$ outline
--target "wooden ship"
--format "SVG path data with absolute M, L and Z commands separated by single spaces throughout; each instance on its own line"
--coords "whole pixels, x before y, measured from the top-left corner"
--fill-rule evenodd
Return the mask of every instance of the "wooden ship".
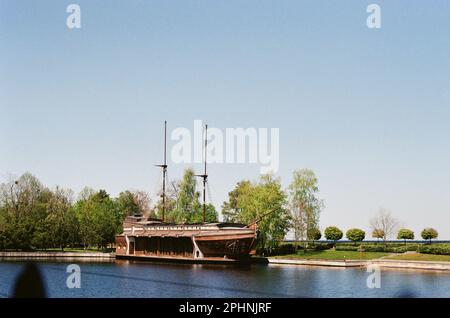
M 160 261 L 168 261 L 202 263 L 231 263 L 247 261 L 255 252 L 258 222 L 254 222 L 249 225 L 223 222 L 206 223 L 206 186 L 208 177 L 206 164 L 207 134 L 207 125 L 205 126 L 204 161 L 204 173 L 196 176 L 202 178 L 203 184 L 203 222 L 195 224 L 177 224 L 165 222 L 166 202 L 166 187 L 167 165 L 166 156 L 167 122 L 164 123 L 164 163 L 156 166 L 161 167 L 163 176 L 162 189 L 162 219 L 154 219 L 138 215 L 126 217 L 123 224 L 123 232 L 115 238 L 116 258 L 140 259 Z

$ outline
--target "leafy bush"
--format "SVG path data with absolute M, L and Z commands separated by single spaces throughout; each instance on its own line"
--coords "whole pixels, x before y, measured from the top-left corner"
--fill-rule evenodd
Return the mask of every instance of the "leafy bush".
M 448 245 L 442 244 L 436 245 L 423 245 L 419 246 L 418 251 L 419 252 L 425 254 L 447 255 L 450 255 L 450 246 Z
M 438 233 L 435 229 L 431 228 L 425 228 L 421 233 L 422 238 L 425 240 L 429 240 L 431 243 L 431 240 L 436 238 L 438 237 Z
M 404 253 L 409 251 L 413 251 L 426 254 L 446 255 L 450 255 L 450 244 L 435 244 L 431 245 L 427 244 L 416 244 L 410 243 L 406 244 L 400 243 L 393 243 L 386 246 L 383 244 L 362 244 L 358 246 L 351 243 L 340 243 L 336 245 L 336 250 L 341 251 L 350 251 L 373 252 L 396 253 Z M 292 254 L 296 252 L 295 244 L 283 244 L 277 248 L 266 251 L 266 255 L 281 255 Z M 321 250 L 332 249 L 333 244 L 317 242 L 316 243 L 308 245 L 307 250 Z M 304 250 L 303 246 L 299 246 L 298 249 Z
M 307 235 L 309 240 L 321 240 L 319 239 L 323 236 L 322 235 L 319 229 L 315 228 L 309 230 Z
M 257 254 L 259 255 L 268 256 L 279 255 L 283 255 L 292 254 L 296 252 L 296 246 L 293 244 L 287 243 L 289 244 L 280 244 L 280 245 L 276 247 L 266 248 L 257 248 Z
M 362 245 L 367 246 L 379 246 L 398 247 L 404 247 L 405 245 L 403 242 L 391 242 L 385 243 L 381 241 L 379 242 L 369 242 L 366 241 L 362 242 Z M 354 243 L 352 242 L 338 242 L 337 245 L 346 246 L 354 246 Z M 406 245 L 411 246 L 409 245 L 416 246 L 417 246 L 417 243 L 407 242 L 408 243 Z
M 317 242 L 313 244 L 312 247 L 315 250 L 325 250 L 333 248 L 333 244 L 325 243 L 317 243 Z
M 386 252 L 386 248 L 384 246 L 378 245 L 380 246 L 367 245 L 363 245 L 357 249 L 359 250 L 357 251 L 372 252 Z
M 336 250 L 343 251 L 358 251 L 359 247 L 357 246 L 351 245 L 353 246 L 341 245 L 337 245 L 336 248 Z
M 329 226 L 331 227 L 327 227 L 324 232 L 325 236 L 326 239 L 329 240 L 335 241 L 335 242 L 339 240 L 343 237 L 343 232 L 338 228 L 334 226 Z
M 450 244 L 437 244 L 433 245 L 423 244 L 408 244 L 406 245 L 394 246 L 390 246 L 386 247 L 383 245 L 362 245 L 361 248 L 366 252 L 376 252 L 397 253 L 404 253 L 409 251 L 413 251 L 426 254 L 450 255 Z M 351 247 L 339 247 L 338 245 L 337 249 L 348 248 L 349 251 Z
M 405 242 L 406 244 L 406 240 L 413 240 L 414 238 L 414 232 L 412 230 L 406 229 L 400 229 L 397 236 L 397 239 L 403 239 Z
M 386 252 L 400 253 L 404 253 L 410 251 L 417 251 L 418 247 L 418 245 L 406 245 L 402 246 L 389 248 L 389 246 L 386 250 Z
M 403 253 L 409 251 L 417 251 L 417 245 L 410 244 L 408 245 L 404 245 L 393 247 L 395 246 L 389 246 L 387 247 L 383 245 L 362 245 L 357 249 L 358 251 L 373 252 L 397 253 Z M 345 247 L 348 248 L 350 247 Z
M 351 229 L 346 232 L 346 237 L 350 240 L 354 242 L 359 242 L 363 241 L 365 237 L 365 233 L 363 230 L 354 228 L 355 229 Z

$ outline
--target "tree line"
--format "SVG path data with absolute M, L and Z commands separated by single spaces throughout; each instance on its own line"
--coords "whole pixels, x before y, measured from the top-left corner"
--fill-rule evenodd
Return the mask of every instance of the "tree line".
M 326 239 L 334 242 L 335 243 L 343 238 L 343 231 L 335 226 L 328 226 L 324 231 L 324 235 Z M 355 228 L 351 228 L 346 233 L 346 238 L 353 242 L 361 242 L 365 239 L 366 235 L 365 231 L 361 229 Z M 397 231 L 397 240 L 404 240 L 405 244 L 407 240 L 415 240 L 415 234 L 413 230 L 403 228 Z M 421 231 L 421 235 L 422 239 L 431 242 L 432 239 L 436 239 L 438 236 L 438 232 L 433 228 L 426 228 Z M 387 238 L 384 231 L 381 229 L 374 229 L 372 232 L 372 237 L 383 240 L 383 242 L 386 242 Z M 315 232 L 316 236 L 312 239 L 317 240 L 321 239 L 321 231 Z
M 30 250 L 56 248 L 63 250 L 68 247 L 86 249 L 91 248 L 106 249 L 108 245 L 114 242 L 116 235 L 121 233 L 124 218 L 129 215 L 141 214 L 151 218 L 160 218 L 162 210 L 161 200 L 152 206 L 149 194 L 143 191 L 123 191 L 115 198 L 111 197 L 105 190 L 94 190 L 88 187 L 84 188 L 75 201 L 73 190 L 58 187 L 51 189 L 43 185 L 36 177 L 29 173 L 25 173 L 17 179 L 0 184 L 0 250 Z M 169 194 L 166 206 L 167 211 L 165 221 L 177 223 L 197 223 L 202 221 L 202 206 L 199 200 L 200 195 L 196 188 L 196 180 L 193 170 L 188 169 L 181 180 L 172 182 L 173 188 L 177 190 Z M 206 221 L 211 222 L 216 222 L 219 216 L 213 205 L 208 204 L 206 208 Z
M 114 236 L 121 232 L 123 221 L 126 215 L 142 214 L 152 218 L 162 218 L 162 198 L 152 205 L 147 193 L 140 191 L 123 191 L 114 199 L 104 190 L 96 191 L 88 187 L 84 188 L 75 200 L 73 190 L 58 187 L 51 189 L 43 185 L 36 177 L 29 173 L 25 173 L 17 179 L 0 184 L 0 249 L 32 250 L 37 249 L 77 247 L 90 248 L 105 248 L 114 241 Z M 229 193 L 229 200 L 222 205 L 222 213 L 225 222 L 236 222 L 248 224 L 260 218 L 268 212 L 273 211 L 270 217 L 262 218 L 258 225 L 259 233 L 259 246 L 265 248 L 274 246 L 283 240 L 288 231 L 294 227 L 300 239 L 318 226 L 319 214 L 323 204 L 316 196 L 318 191 L 317 179 L 312 171 L 306 169 L 296 172 L 288 193 L 283 190 L 279 179 L 269 175 L 265 175 L 255 182 L 244 180 L 237 183 L 235 188 Z M 166 194 L 165 211 L 165 222 L 174 223 L 201 223 L 203 214 L 196 178 L 193 169 L 186 169 L 181 180 L 172 181 Z M 206 222 L 218 222 L 218 213 L 212 204 L 206 204 Z M 294 207 L 294 214 L 289 208 Z
M 75 201 L 73 190 L 58 187 L 51 189 L 43 185 L 36 177 L 29 173 L 25 173 L 17 179 L 0 184 L 0 249 L 17 249 L 24 250 L 74 247 L 93 248 L 106 248 L 122 230 L 123 219 L 128 215 L 142 214 L 148 217 L 162 219 L 162 197 L 153 204 L 145 191 L 123 191 L 114 199 L 104 190 L 96 191 L 87 187 L 81 191 Z M 293 232 L 296 241 L 319 240 L 322 236 L 319 225 L 321 211 L 324 207 L 324 202 L 319 197 L 318 179 L 312 170 L 302 169 L 293 172 L 292 182 L 283 190 L 280 180 L 272 175 L 263 175 L 256 181 L 240 180 L 228 194 L 228 200 L 221 205 L 222 221 L 248 224 L 258 219 L 258 249 L 270 249 L 276 247 L 286 236 L 289 231 Z M 200 193 L 197 189 L 197 179 L 192 169 L 186 169 L 181 179 L 171 182 L 166 193 L 164 222 L 189 224 L 202 222 L 203 213 Z M 373 237 L 385 240 L 391 236 L 398 223 L 388 211 L 382 209 L 371 222 Z M 327 227 L 324 232 L 325 239 L 336 241 L 340 240 L 344 234 L 336 227 Z M 206 204 L 206 222 L 218 222 L 218 213 L 212 204 Z M 361 241 L 365 238 L 365 232 L 359 229 L 351 229 L 346 233 L 348 240 Z M 437 237 L 437 231 L 427 228 L 422 234 L 425 240 Z M 403 228 L 398 234 L 398 239 L 410 239 L 411 231 Z
M 29 173 L 24 173 L 19 179 L 0 184 L 0 249 L 8 249 L 25 250 L 55 248 L 78 247 L 86 248 L 90 247 L 105 248 L 114 240 L 115 235 L 121 231 L 124 216 L 136 213 L 147 208 L 147 201 L 145 193 L 138 191 L 132 193 L 128 191 L 123 192 L 116 198 L 111 198 L 105 190 L 95 191 L 89 188 L 82 189 L 77 200 L 73 200 L 74 194 L 72 190 L 59 187 L 52 189 L 45 187 L 36 177 Z

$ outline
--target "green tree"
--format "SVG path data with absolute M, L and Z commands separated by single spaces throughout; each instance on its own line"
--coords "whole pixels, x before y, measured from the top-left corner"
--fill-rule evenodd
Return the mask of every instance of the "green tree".
M 114 237 L 121 229 L 124 213 L 105 191 L 96 192 L 88 188 L 84 189 L 80 194 L 79 200 L 73 205 L 72 191 L 58 187 L 53 191 L 42 185 L 38 179 L 28 172 L 16 179 L 0 184 L 0 249 L 12 249 L 21 250 L 44 249 L 52 247 L 58 247 L 63 249 L 67 246 L 78 246 L 82 243 L 85 247 L 96 245 L 103 247 L 114 241 Z
M 336 241 L 340 240 L 343 236 L 343 232 L 338 228 L 334 226 L 330 226 L 325 229 L 324 234 L 326 239 L 329 240 L 333 241 L 335 247 L 336 244 Z
M 319 229 L 315 228 L 312 228 L 308 233 L 308 240 L 314 240 L 316 241 L 321 239 L 322 235 Z
M 317 229 L 319 222 L 320 213 L 324 205 L 322 200 L 318 198 L 319 189 L 317 184 L 318 182 L 317 178 L 312 170 L 307 169 L 295 170 L 293 176 L 293 180 L 289 186 L 289 205 L 292 216 L 292 225 L 294 232 L 295 240 L 304 240 L 311 236 L 308 232 Z
M 282 189 L 279 179 L 275 179 L 270 175 L 263 175 L 257 183 L 240 182 L 232 192 L 230 200 L 224 204 L 225 209 L 231 207 L 235 212 L 232 217 L 233 221 L 248 224 L 258 221 L 258 247 L 263 249 L 276 247 L 280 241 L 283 240 L 290 226 L 290 216 L 288 211 L 285 207 L 287 202 L 286 195 Z
M 406 246 L 406 240 L 414 240 L 414 232 L 412 230 L 406 229 L 400 229 L 397 236 L 397 239 L 403 239 Z
M 218 214 L 215 208 L 212 204 L 206 204 L 205 215 L 205 221 L 208 222 L 217 222 L 218 220 Z M 190 220 L 191 223 L 202 223 L 203 221 L 203 208 L 201 207 L 192 217 Z
M 31 240 L 31 244 L 33 248 L 38 249 L 46 249 L 53 246 L 52 227 L 51 229 L 52 224 L 48 217 L 42 220 L 38 220 L 35 224 L 33 234 Z
M 40 221 L 46 218 L 46 206 L 48 198 L 48 191 L 40 182 L 36 177 L 29 173 L 25 173 L 16 180 L 11 180 L 0 185 L 0 206 L 2 213 L 0 220 L 4 223 L 0 226 L 2 234 L 4 248 L 22 250 L 29 250 L 33 248 L 33 242 L 39 242 L 33 239 L 37 231 L 42 231 L 44 227 Z
M 108 244 L 112 243 L 115 239 L 115 235 L 122 231 L 122 223 L 124 218 L 124 214 L 118 208 L 114 201 L 110 197 L 108 193 L 104 190 L 100 190 L 90 198 L 92 203 L 93 217 L 95 232 L 95 242 L 98 247 L 106 248 Z
M 50 196 L 47 205 L 47 215 L 42 225 L 45 229 L 48 239 L 47 244 L 43 248 L 51 246 L 54 247 L 58 247 L 64 250 L 73 235 L 71 232 L 76 230 L 71 223 L 74 220 L 70 219 L 69 211 L 72 209 L 72 202 L 73 192 L 70 190 L 57 187 L 54 192 L 50 192 Z M 42 240 L 42 237 L 38 238 Z
M 436 238 L 438 237 L 438 233 L 435 229 L 431 228 L 425 228 L 421 233 L 421 237 L 425 240 L 429 240 L 430 244 L 431 242 L 431 240 Z
M 176 212 L 175 212 L 177 204 L 176 193 L 169 190 L 170 195 L 167 195 L 165 202 L 165 212 L 164 221 L 170 223 L 175 223 L 177 222 L 176 217 Z M 150 210 L 150 215 L 157 218 L 162 220 L 162 198 L 160 198 L 157 202 L 155 206 Z
M 94 244 L 96 239 L 96 230 L 94 226 L 94 204 L 91 199 L 92 195 L 88 196 L 85 195 L 89 190 L 85 188 L 80 196 L 80 198 L 75 204 L 74 209 L 76 217 L 78 222 L 79 228 L 79 234 L 80 242 L 85 249 Z
M 127 190 L 128 191 L 121 192 L 116 200 L 117 206 L 118 208 L 124 216 L 130 216 L 138 214 L 141 212 L 139 206 L 135 200 L 135 197 L 133 193 Z
M 242 212 L 238 203 L 238 199 L 243 197 L 245 195 L 250 192 L 253 186 L 249 180 L 243 180 L 245 181 L 238 182 L 234 189 L 228 193 L 228 201 L 223 202 L 222 209 L 222 214 L 225 222 L 239 222 L 240 216 Z
M 199 223 L 203 222 L 203 208 L 200 202 L 200 192 L 196 191 L 197 183 L 196 177 L 192 169 L 186 169 L 183 176 L 182 180 L 178 182 L 176 195 L 171 195 L 167 198 L 166 207 L 167 215 L 166 220 L 170 222 L 179 223 Z M 218 214 L 215 208 L 212 204 L 206 204 L 205 222 L 217 222 L 218 218 Z M 162 207 L 161 201 L 157 211 L 161 214 Z
M 6 215 L 6 209 L 0 203 L 0 250 L 8 249 L 7 248 L 9 242 L 6 231 L 6 219 L 5 221 Z
M 356 242 L 360 242 L 364 240 L 365 236 L 365 232 L 363 230 L 355 228 L 351 229 L 349 229 L 346 233 L 346 237 L 350 240 L 356 243 Z
M 80 231 L 80 227 L 76 212 L 74 205 L 72 205 L 66 213 L 65 218 L 65 224 L 67 232 L 67 236 L 66 241 L 67 245 L 73 247 L 80 246 L 81 244 Z
M 169 212 L 169 216 L 174 222 L 179 223 L 191 223 L 195 221 L 200 212 L 199 192 L 196 189 L 196 177 L 194 171 L 191 169 L 186 169 L 182 179 L 179 183 L 176 206 L 174 210 Z

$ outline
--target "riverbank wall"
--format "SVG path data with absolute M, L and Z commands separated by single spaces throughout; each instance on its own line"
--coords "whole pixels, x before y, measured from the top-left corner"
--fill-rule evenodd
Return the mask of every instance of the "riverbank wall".
M 115 257 L 115 253 L 103 253 L 85 252 L 87 253 L 79 252 L 0 252 L 0 260 L 80 260 L 93 261 L 97 260 L 102 261 L 114 261 Z
M 450 271 L 450 262 L 423 261 L 395 260 L 381 259 L 375 260 L 367 261 L 367 265 L 375 265 L 380 267 L 391 268 L 411 269 L 428 270 L 433 270 Z
M 279 265 L 317 266 L 345 268 L 366 267 L 372 265 L 383 268 L 402 269 L 428 270 L 445 271 L 450 271 L 450 262 L 421 261 L 403 260 L 380 259 L 368 260 L 334 260 L 300 259 L 289 259 L 266 257 L 252 257 L 250 262 L 260 264 Z M 116 257 L 115 253 L 73 252 L 0 252 L 0 260 L 14 260 L 18 261 L 29 260 L 50 260 L 71 261 L 71 260 L 92 262 L 93 261 L 98 261 L 102 262 L 107 261 L 115 261 Z
M 380 259 L 370 260 L 326 260 L 294 259 L 267 258 L 267 264 L 299 265 L 312 266 L 337 267 L 347 268 L 348 267 L 366 267 L 372 265 L 384 268 L 410 269 L 425 270 L 429 270 L 450 271 L 450 262 L 419 261 L 397 260 Z M 258 262 L 262 262 L 260 259 Z

